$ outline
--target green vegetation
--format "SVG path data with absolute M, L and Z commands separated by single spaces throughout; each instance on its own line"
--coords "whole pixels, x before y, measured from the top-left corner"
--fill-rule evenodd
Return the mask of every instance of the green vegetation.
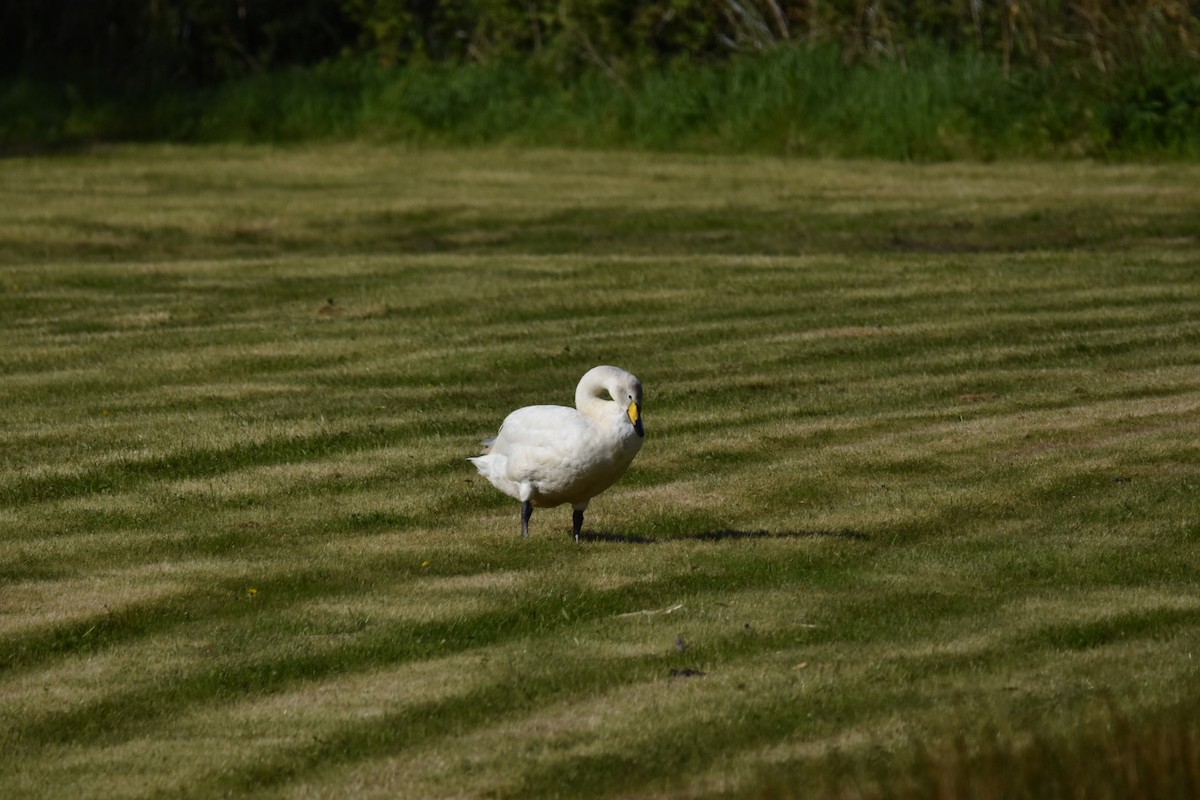
M 921 160 L 1066 157 L 1195 159 L 1200 150 L 1200 15 L 1184 0 L 1142 0 L 1122 4 L 1008 0 L 1004 3 L 687 0 L 623 3 L 610 0 L 403 2 L 375 0 L 233 3 L 222 0 L 113 0 L 85 5 L 19 0 L 0 14 L 0 149 L 18 152 L 107 141 L 250 142 L 363 139 L 444 145 L 528 145 Z
M 809 796 L 920 796 L 997 785 L 1006 797 L 1069 794 L 1082 785 L 1106 796 L 1186 796 L 1196 785 L 1200 439 L 1199 171 L 1191 167 L 852 163 L 548 150 L 410 150 L 355 144 L 308 147 L 122 147 L 5 162 L 0 191 L 0 431 L 0 705 L 0 796 L 19 797 Z M 539 511 L 530 540 L 520 539 L 516 504 L 487 485 L 464 460 L 515 406 L 570 401 L 578 376 L 599 362 L 626 366 L 646 383 L 648 440 L 628 476 L 592 504 L 584 543 L 571 542 L 569 510 Z

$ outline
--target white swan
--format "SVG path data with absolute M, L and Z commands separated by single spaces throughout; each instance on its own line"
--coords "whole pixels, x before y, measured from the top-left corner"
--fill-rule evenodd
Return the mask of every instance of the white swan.
M 576 409 L 553 405 L 529 406 L 514 411 L 505 419 L 496 437 L 488 442 L 485 455 L 468 459 L 495 487 L 522 502 L 522 535 L 528 538 L 533 507 L 554 507 L 567 502 L 573 506 L 573 535 L 578 541 L 585 511 L 591 499 L 612 485 L 626 470 L 643 444 L 645 432 L 642 416 L 643 388 L 638 379 L 627 371 L 611 366 L 596 366 L 583 376 L 575 392 Z

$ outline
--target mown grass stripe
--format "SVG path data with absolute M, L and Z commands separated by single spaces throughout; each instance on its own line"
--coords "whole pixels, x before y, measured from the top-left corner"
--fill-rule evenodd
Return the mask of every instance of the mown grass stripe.
M 100 493 L 114 493 L 128 491 L 145 482 L 208 477 L 248 467 L 316 460 L 355 450 L 382 446 L 397 433 L 393 430 L 370 427 L 364 428 L 296 435 L 228 447 L 208 448 L 189 448 L 168 455 L 126 459 L 79 473 L 21 478 L 11 482 L 0 491 L 4 506 L 11 507 L 34 503 L 43 503 Z
M 704 592 L 721 579 L 708 569 L 702 573 L 687 572 L 644 580 L 634 586 L 603 590 L 574 587 L 566 591 L 503 596 L 507 601 L 494 611 L 448 621 L 425 623 L 377 623 L 346 645 L 324 652 L 300 652 L 265 658 L 246 657 L 240 662 L 201 665 L 188 676 L 175 675 L 167 685 L 132 691 L 117 691 L 98 701 L 16 727 L 18 739 L 29 744 L 60 742 L 79 744 L 102 739 L 109 741 L 139 734 L 148 724 L 180 712 L 195 702 L 223 702 L 236 697 L 275 693 L 294 686 L 378 666 L 436 657 L 531 636 L 550 637 L 566 627 L 607 618 L 644 603 L 663 603 Z M 244 620 L 247 625 L 264 624 L 262 613 L 243 602 L 244 587 L 240 582 L 215 595 L 199 591 L 161 603 L 140 605 L 23 637 L 15 637 L 7 670 L 30 667 L 152 636 L 161 637 L 176 629 Z M 298 599 L 329 598 L 359 589 L 362 578 L 345 574 L 340 581 L 320 571 L 270 576 L 267 583 Z M 734 563 L 720 568 L 728 583 L 743 588 L 778 585 L 790 574 L 813 580 L 819 575 L 800 562 L 742 574 Z M 839 582 L 841 570 L 821 570 L 820 582 Z
M 542 682 L 522 687 L 500 682 L 448 700 L 421 704 L 362 723 L 345 725 L 315 742 L 274 752 L 267 764 L 257 764 L 238 769 L 185 789 L 183 797 L 208 797 L 215 793 L 223 795 L 252 795 L 277 788 L 331 770 L 429 745 L 439 740 L 461 735 L 474 728 L 493 725 L 528 713 L 536 708 L 577 697 L 590 697 L 655 672 L 665 675 L 673 659 L 666 654 L 616 662 L 607 660 L 600 671 L 590 664 L 572 674 L 569 679 L 554 683 Z

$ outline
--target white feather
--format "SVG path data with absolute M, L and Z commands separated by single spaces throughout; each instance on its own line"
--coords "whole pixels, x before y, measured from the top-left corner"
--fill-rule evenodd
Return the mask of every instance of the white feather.
M 611 486 L 626 470 L 642 446 L 644 430 L 641 420 L 642 386 L 634 375 L 613 366 L 598 366 L 584 375 L 576 389 L 576 408 L 551 405 L 540 405 L 521 408 L 508 415 L 485 455 L 469 459 L 494 486 L 510 496 L 536 507 L 553 507 L 567 502 L 581 512 L 592 498 Z

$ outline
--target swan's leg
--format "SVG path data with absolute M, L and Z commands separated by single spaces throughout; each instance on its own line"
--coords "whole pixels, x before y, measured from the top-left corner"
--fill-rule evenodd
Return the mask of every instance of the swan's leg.
M 579 541 L 584 515 L 584 509 L 574 509 L 572 517 L 573 521 L 573 533 L 575 541 Z
M 533 507 L 531 501 L 527 500 L 522 503 L 522 511 L 521 515 L 522 525 L 522 532 L 523 538 L 528 538 L 529 534 L 529 522 L 533 512 Z

